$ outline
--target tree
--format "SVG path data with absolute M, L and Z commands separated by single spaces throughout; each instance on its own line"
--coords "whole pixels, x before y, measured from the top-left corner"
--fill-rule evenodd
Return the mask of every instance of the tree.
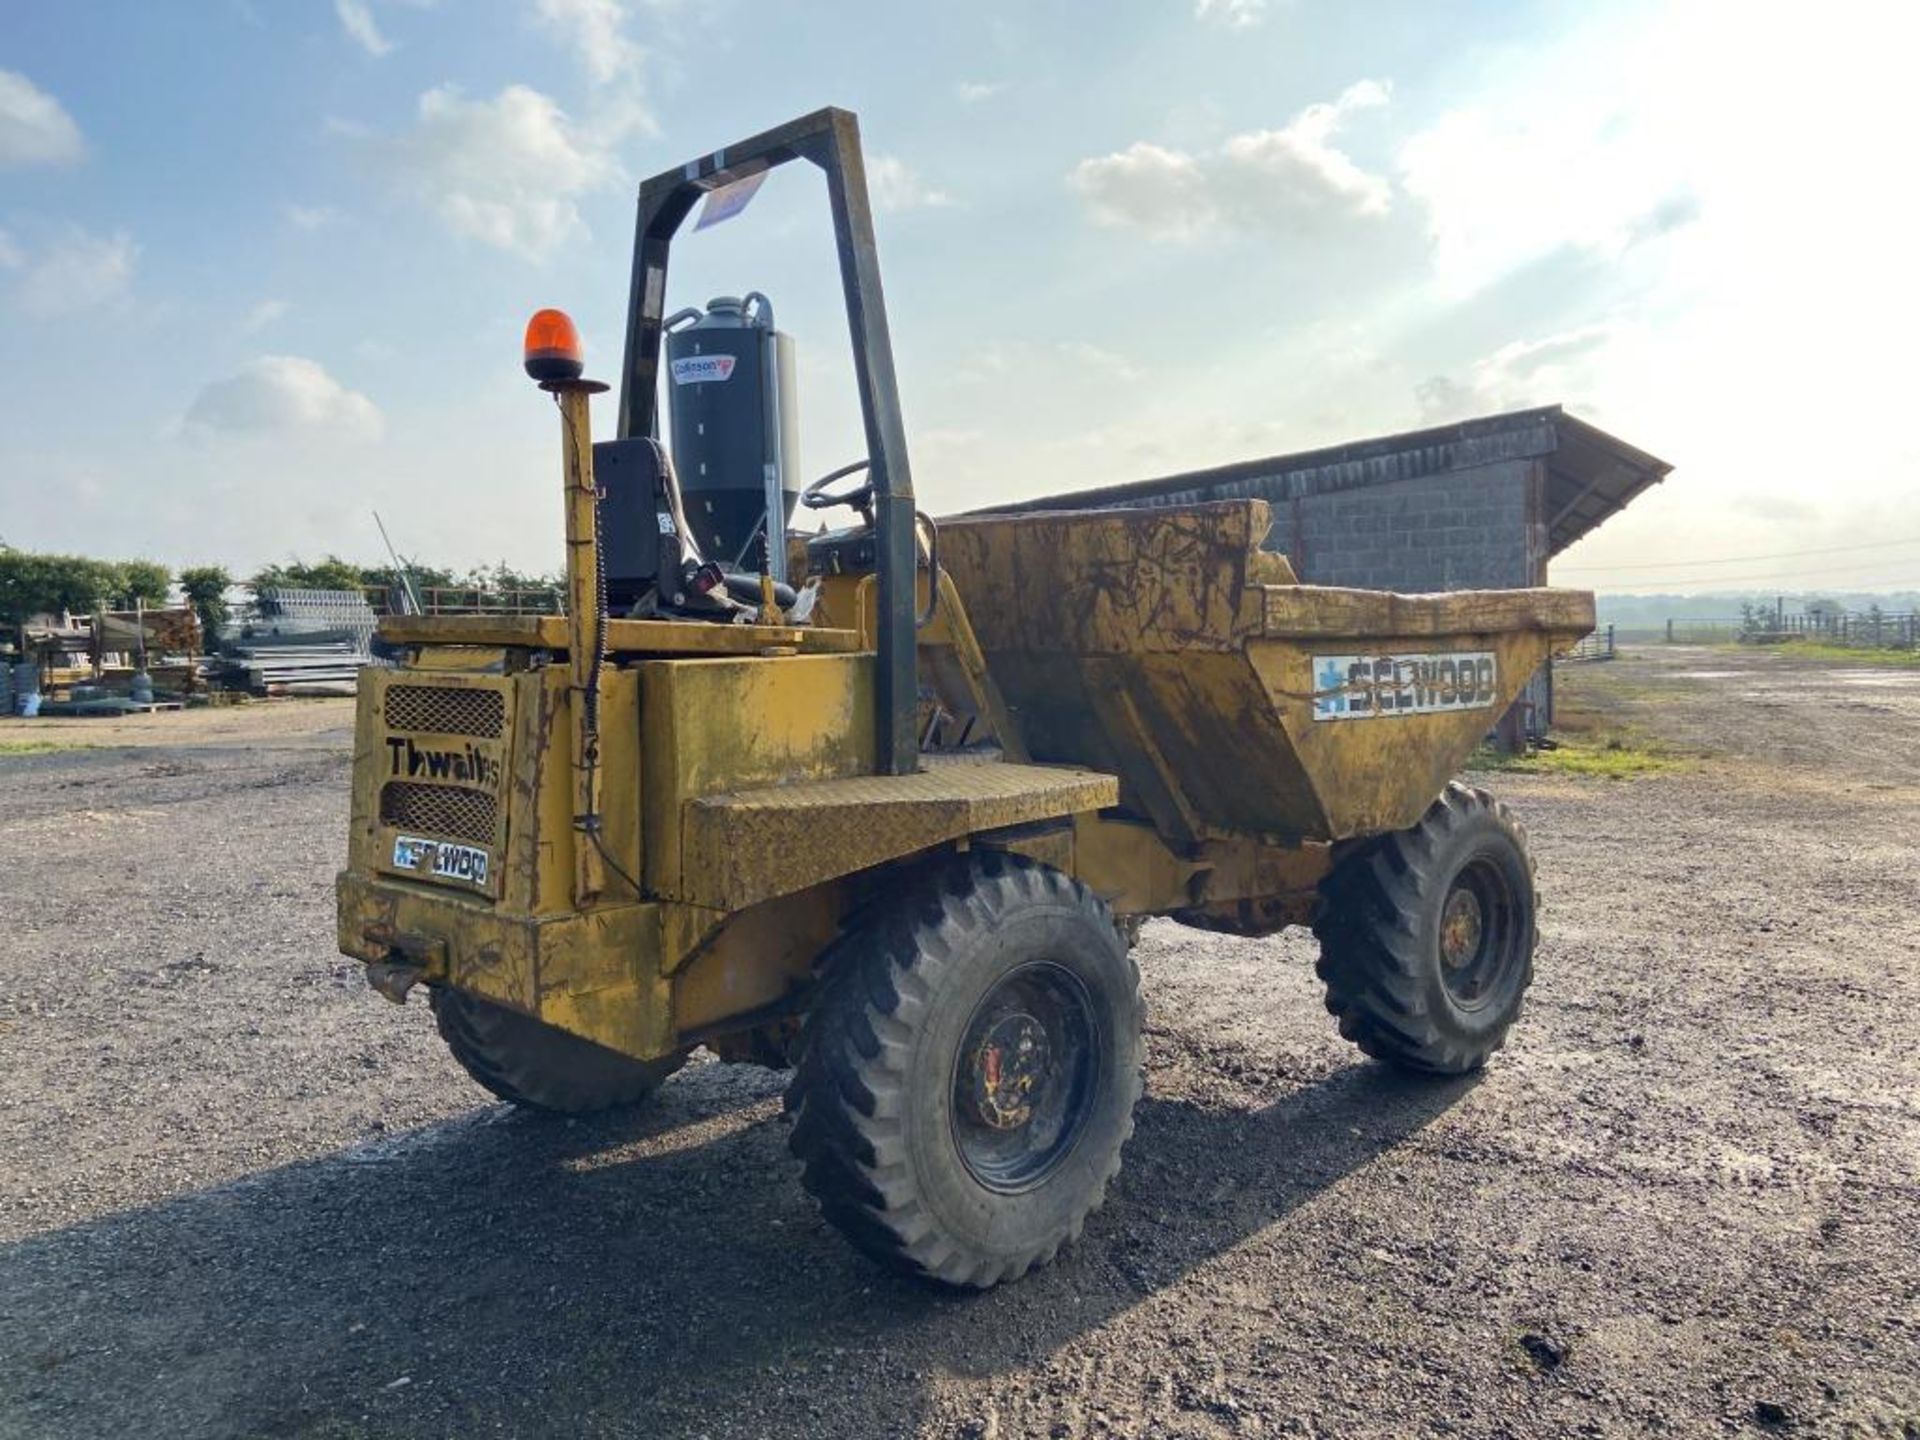
M 116 565 L 119 582 L 112 597 L 114 608 L 131 609 L 139 602 L 151 607 L 165 606 L 173 576 L 166 566 L 147 560 L 132 560 Z
M 363 568 L 329 553 L 323 560 L 310 564 L 301 561 L 296 557 L 283 564 L 263 566 L 248 582 L 256 591 L 268 588 L 305 588 L 356 591 L 363 587 Z
M 557 591 L 565 586 L 563 577 L 555 574 L 538 574 L 516 571 L 503 560 L 489 566 L 477 566 L 469 572 L 464 583 L 473 588 L 496 595 L 516 591 Z
M 24 625 L 38 614 L 88 613 L 107 604 L 120 593 L 125 582 L 123 567 L 79 556 L 39 554 L 7 548 L 0 549 L 0 615 L 19 630 L 24 647 Z
M 41 610 L 40 597 L 44 588 L 42 557 L 9 547 L 0 546 L 0 617 L 17 630 L 23 630 L 28 619 Z M 24 633 L 21 637 L 24 646 Z
M 188 602 L 199 619 L 204 643 L 210 646 L 220 626 L 226 623 L 228 616 L 225 593 L 232 583 L 229 572 L 218 564 L 183 568 L 179 575 L 179 582 Z
M 452 570 L 445 568 L 425 565 L 403 557 L 404 568 L 416 586 L 423 590 L 430 588 L 452 588 L 462 583 Z M 362 573 L 364 585 L 390 587 L 394 584 L 395 568 L 390 564 L 382 567 L 363 567 Z

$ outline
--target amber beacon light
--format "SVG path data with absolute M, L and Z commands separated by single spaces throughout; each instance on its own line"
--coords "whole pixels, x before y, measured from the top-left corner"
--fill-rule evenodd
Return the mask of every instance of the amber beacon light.
M 575 324 L 568 315 L 558 309 L 543 309 L 532 315 L 526 330 L 524 348 L 524 366 L 527 374 L 537 382 L 562 382 L 580 379 L 584 367 L 582 346 Z

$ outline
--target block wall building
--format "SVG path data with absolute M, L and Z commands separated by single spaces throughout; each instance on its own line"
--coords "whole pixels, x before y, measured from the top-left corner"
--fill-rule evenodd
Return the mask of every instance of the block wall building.
M 1303 583 L 1417 592 L 1547 585 L 1549 561 L 1668 474 L 1672 466 L 1551 405 L 1299 454 L 1279 456 L 1034 500 L 1002 510 L 1175 505 L 1207 500 L 1259 498 L 1270 502 L 1274 521 L 1265 545 L 1287 556 Z M 1543 668 L 1502 729 L 1539 728 L 1551 714 L 1551 668 Z

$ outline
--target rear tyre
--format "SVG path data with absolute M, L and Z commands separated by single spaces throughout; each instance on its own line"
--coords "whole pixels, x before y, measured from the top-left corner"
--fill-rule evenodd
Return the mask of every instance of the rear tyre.
M 501 1099 L 527 1109 L 567 1114 L 582 1114 L 634 1104 L 647 1097 L 687 1059 L 684 1052 L 652 1062 L 635 1060 L 519 1013 L 458 990 L 435 987 L 428 995 L 439 1032 L 454 1056 L 474 1080 Z
M 1322 903 L 1313 927 L 1322 949 L 1316 972 L 1325 983 L 1327 1009 L 1338 1018 L 1340 1033 L 1370 1055 L 1416 1071 L 1455 1075 L 1477 1069 L 1500 1047 L 1521 1009 L 1537 940 L 1534 870 L 1523 829 L 1505 807 L 1484 791 L 1454 782 L 1411 829 L 1379 838 L 1346 857 L 1320 886 Z
M 806 1022 L 790 1100 L 797 1117 L 790 1144 L 824 1216 L 863 1252 L 894 1268 L 953 1288 L 984 1289 L 1045 1264 L 1078 1235 L 1118 1169 L 1141 1087 L 1141 1016 L 1137 969 L 1107 904 L 1068 876 L 1025 859 L 988 851 L 961 858 L 927 872 L 855 923 L 826 956 L 826 978 Z

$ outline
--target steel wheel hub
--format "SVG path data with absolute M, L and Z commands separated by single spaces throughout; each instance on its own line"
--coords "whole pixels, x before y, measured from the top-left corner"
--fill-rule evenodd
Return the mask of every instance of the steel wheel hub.
M 1013 1130 L 1029 1122 L 1048 1071 L 1050 1048 L 1044 1027 L 1035 1017 L 1022 1011 L 1003 1016 L 988 1029 L 970 1058 L 972 1108 L 981 1121 L 996 1130 Z
M 1470 887 L 1458 886 L 1448 896 L 1441 920 L 1441 949 L 1443 962 L 1449 970 L 1459 970 L 1474 960 L 1479 951 L 1484 931 L 1484 917 L 1479 899 Z
M 1478 1010 L 1497 1002 L 1525 965 L 1529 944 L 1524 912 L 1509 876 L 1493 858 L 1476 854 L 1455 875 L 1439 914 L 1437 942 L 1440 980 L 1454 1003 L 1465 1010 Z
M 984 1188 L 1003 1194 L 1018 1194 L 1041 1183 L 1065 1161 L 1084 1129 L 1099 1091 L 1102 1049 L 1092 1001 L 1084 983 L 1064 966 L 1036 960 L 1008 974 L 980 1000 L 954 1058 L 949 1116 L 952 1136 L 963 1165 Z

